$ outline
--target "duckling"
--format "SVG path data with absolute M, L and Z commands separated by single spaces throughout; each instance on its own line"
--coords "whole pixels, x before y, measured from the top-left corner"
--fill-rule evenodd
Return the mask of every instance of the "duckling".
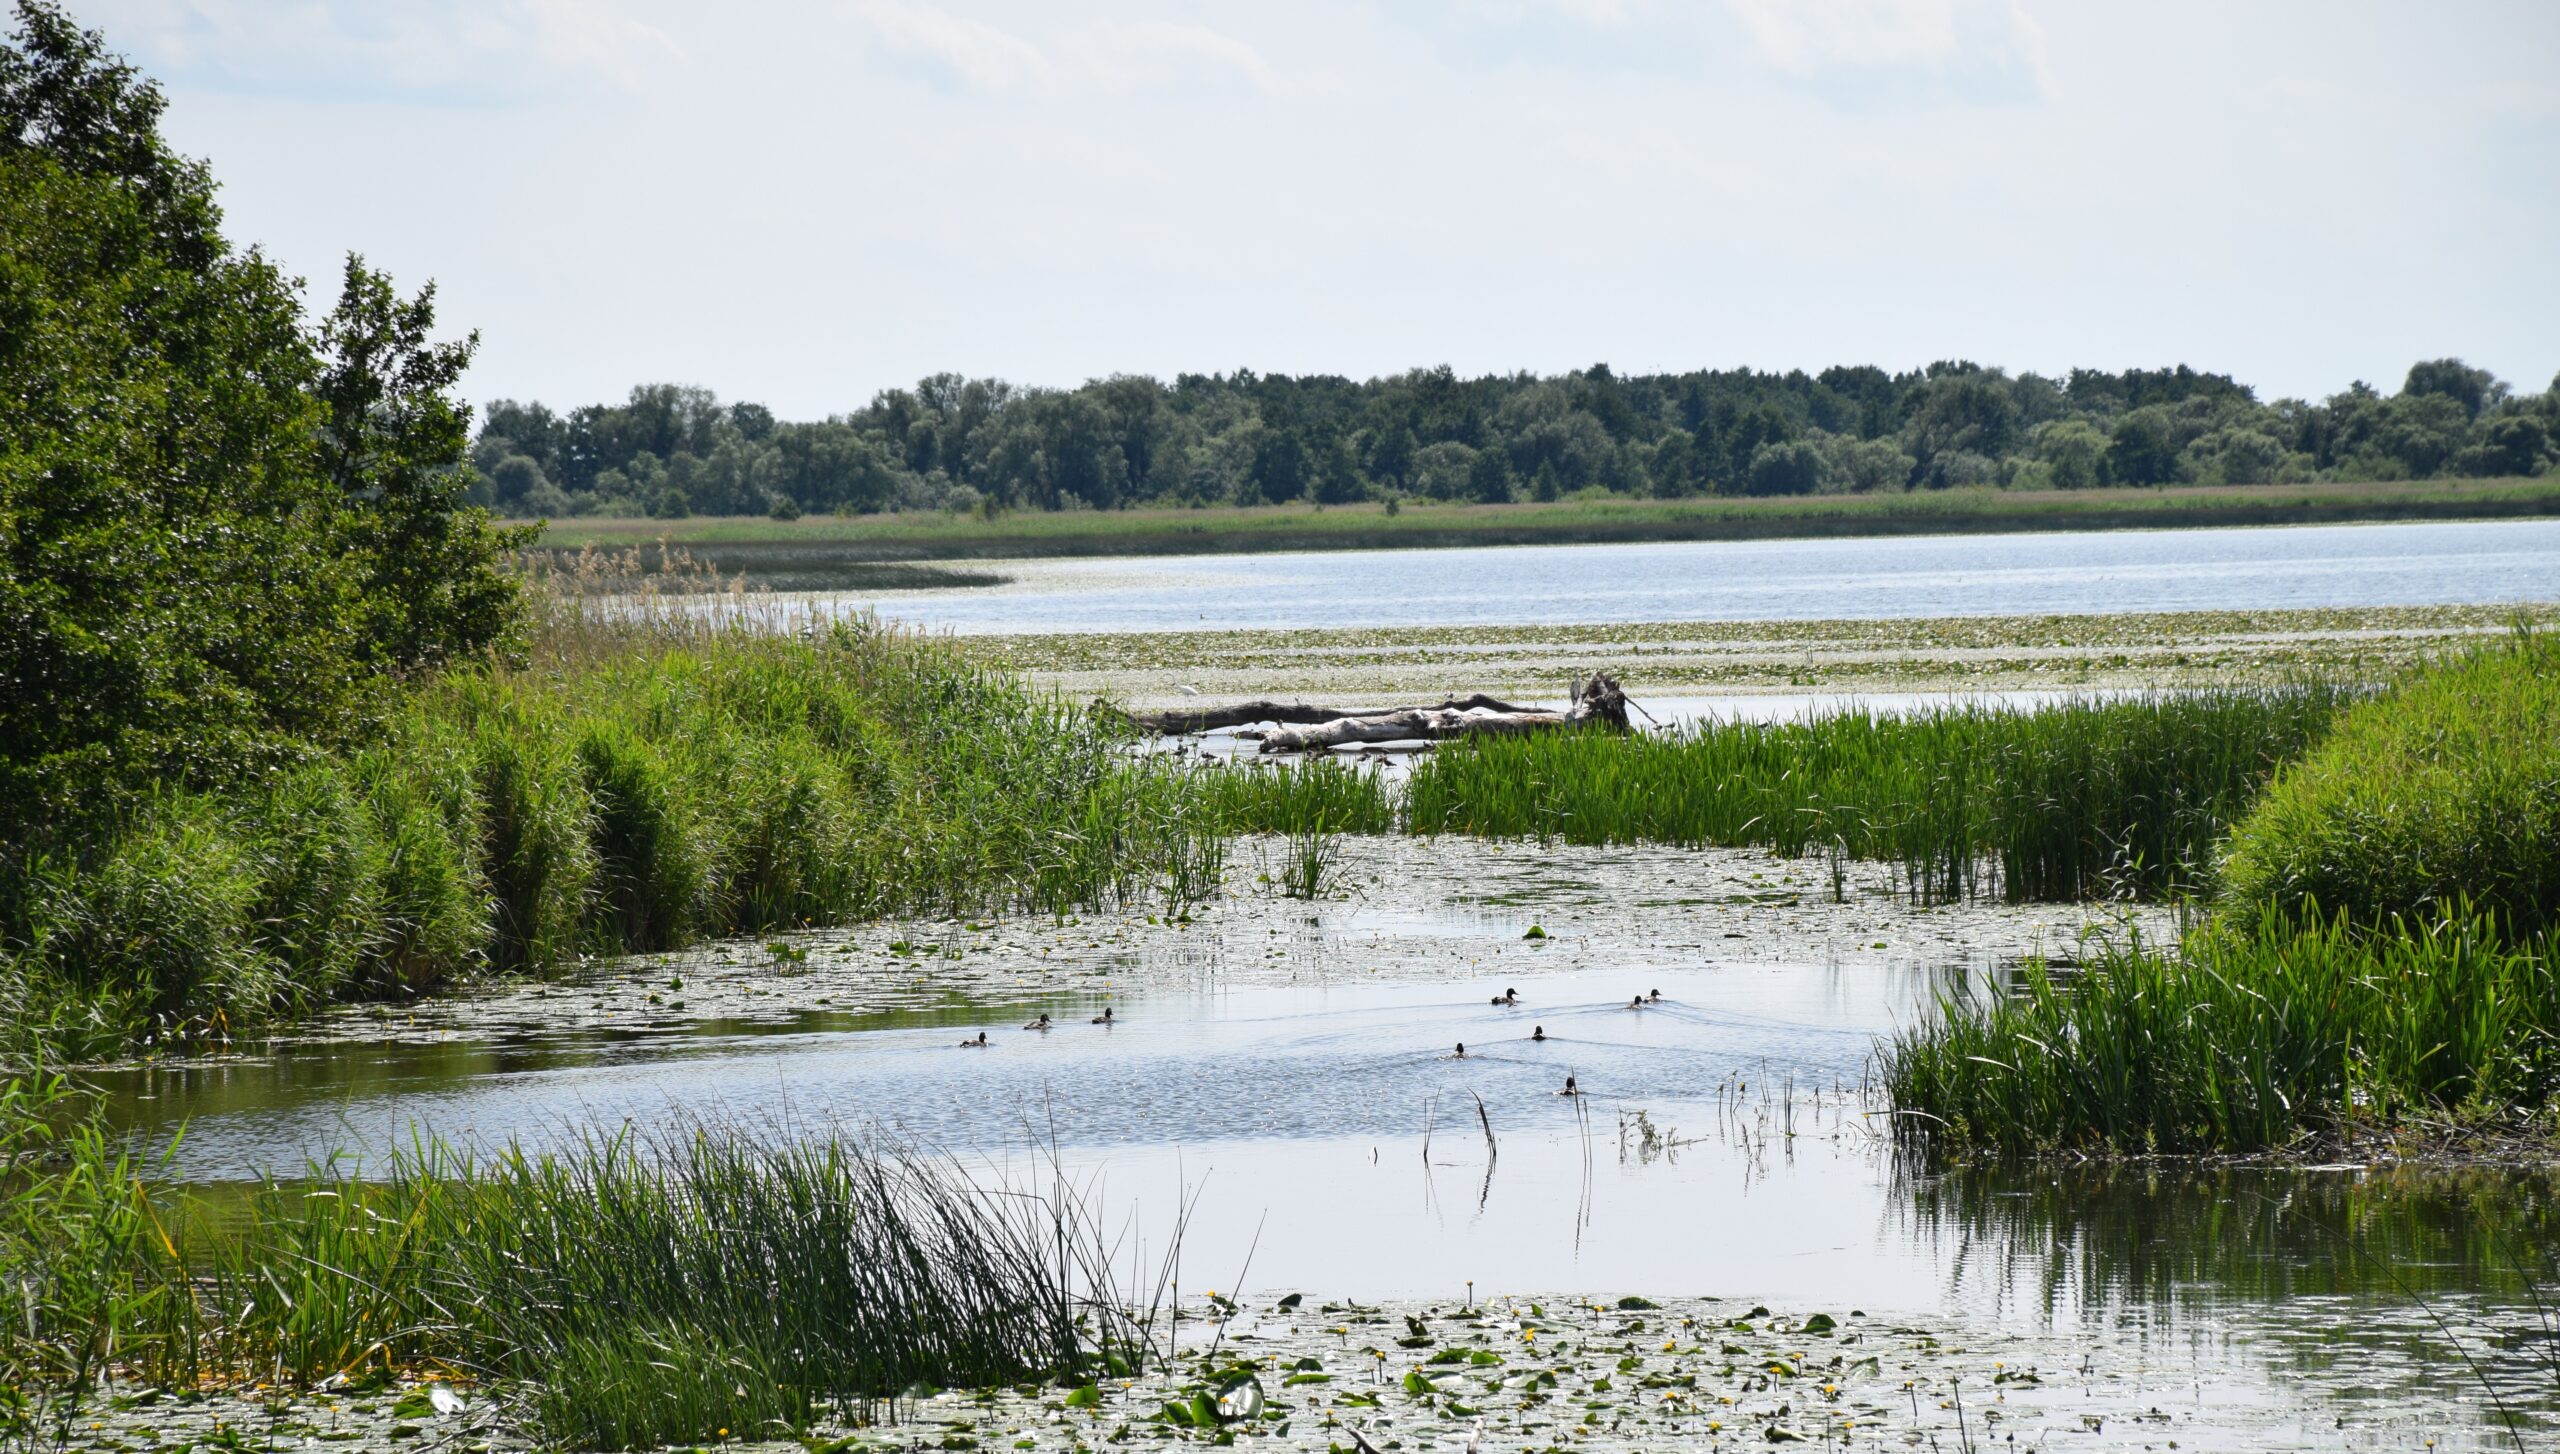
M 1115 1024 L 1114 1013 L 1112 1007 L 1106 1007 L 1102 1014 L 1091 1019 L 1090 1024 L 1108 1026 Z
M 1516 988 L 1507 988 L 1503 993 L 1492 997 L 1491 1004 L 1498 1006 L 1516 1006 L 1519 1000 Z
M 1574 1097 L 1581 1094 L 1574 1076 L 1569 1073 L 1559 1094 L 1568 1097 Z
M 1647 1005 L 1643 995 L 1639 994 L 1631 998 L 1627 1008 L 1634 1010 L 1641 1010 Z
M 1545 1034 L 1542 1026 L 1534 1026 L 1532 1037 L 1528 1037 L 1534 1042 L 1543 1042 L 1548 1038 Z
M 1467 1051 L 1462 1041 L 1456 1045 L 1453 1058 L 1458 1059 L 1463 1059 L 1467 1058 Z
M 1026 1030 L 1039 1031 L 1046 1031 L 1053 1028 L 1051 1017 L 1047 1012 L 1042 1012 L 1035 1021 L 1029 1022 L 1022 1027 Z
M 987 1048 L 989 1043 L 987 1037 L 986 1032 L 982 1030 L 972 1039 L 966 1039 L 959 1043 L 958 1048 Z
M 1652 990 L 1647 998 L 1649 1003 L 1659 1003 L 1663 998 L 1658 988 Z

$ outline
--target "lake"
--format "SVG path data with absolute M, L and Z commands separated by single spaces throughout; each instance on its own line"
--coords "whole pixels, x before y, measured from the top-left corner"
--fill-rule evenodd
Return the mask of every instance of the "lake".
M 2560 519 L 2519 521 L 1398 550 L 1003 562 L 1007 585 L 906 592 L 834 592 L 808 598 L 825 611 L 875 610 L 884 617 L 963 634 L 1977 616 L 2505 603 L 2560 598 Z

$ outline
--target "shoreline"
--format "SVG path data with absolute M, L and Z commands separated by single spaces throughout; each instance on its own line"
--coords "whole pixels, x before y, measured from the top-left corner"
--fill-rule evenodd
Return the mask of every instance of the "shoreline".
M 1727 497 L 1666 501 L 1626 497 L 1519 504 L 1412 504 L 1391 515 L 1378 503 L 1006 513 L 990 519 L 934 511 L 780 521 L 762 517 L 613 518 L 576 517 L 544 522 L 536 550 L 645 548 L 664 540 L 732 574 L 859 564 L 1133 555 L 1138 556 L 1461 547 L 2209 528 L 2392 522 L 2489 521 L 2560 516 L 2560 476 L 2520 479 L 2009 492 L 1976 489 L 1882 495 Z

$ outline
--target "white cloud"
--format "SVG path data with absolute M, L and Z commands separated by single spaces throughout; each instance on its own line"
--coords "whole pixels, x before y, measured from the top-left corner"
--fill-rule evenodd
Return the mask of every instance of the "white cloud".
M 1010 32 L 983 22 L 891 0 L 856 0 L 854 12 L 870 25 L 892 52 L 935 62 L 961 83 L 976 89 L 996 91 L 1047 78 L 1055 68 L 1039 48 Z
M 246 0 L 90 0 L 80 16 L 162 78 L 268 93 L 309 94 L 359 93 L 407 99 L 511 99 L 597 87 L 632 89 L 649 84 L 683 53 L 667 30 L 624 15 L 610 0 L 473 0 L 458 5 L 430 0 L 306 0 L 282 5 Z
M 1206 71 L 1230 73 L 1266 90 L 1273 88 L 1277 78 L 1262 56 L 1250 45 L 1230 35 L 1200 25 L 1160 21 L 1104 27 L 1091 47 L 1089 64 L 1095 77 L 1109 84 L 1125 85 L 1195 75 Z
M 2020 19 L 2014 8 L 1987 0 L 1725 0 L 1726 8 L 1740 22 L 1768 62 L 1789 73 L 1805 77 L 1833 69 L 1943 68 L 1964 58 L 1965 21 L 1987 14 Z

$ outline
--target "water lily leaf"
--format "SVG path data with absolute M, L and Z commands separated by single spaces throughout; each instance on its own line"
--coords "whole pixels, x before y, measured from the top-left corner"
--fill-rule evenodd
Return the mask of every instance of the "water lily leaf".
M 1321 1372 L 1302 1372 L 1289 1375 L 1283 1381 L 1284 1387 L 1290 1387 L 1331 1382 L 1333 1375 Z
M 1837 1327 L 1836 1321 L 1827 1313 L 1814 1313 L 1802 1326 L 1800 1331 L 1809 1335 L 1826 1335 L 1832 1333 Z
M 1266 1397 L 1258 1378 L 1249 1375 L 1224 1383 L 1218 1392 L 1213 1405 L 1214 1416 L 1220 1423 L 1257 1419 L 1265 1409 Z
M 1070 1392 L 1064 1401 L 1066 1406 L 1072 1408 L 1097 1408 L 1101 1402 L 1101 1393 L 1097 1384 L 1089 1383 Z
M 1657 1310 L 1661 1305 L 1641 1296 L 1629 1295 L 1619 1299 L 1615 1305 L 1618 1310 L 1628 1311 Z

